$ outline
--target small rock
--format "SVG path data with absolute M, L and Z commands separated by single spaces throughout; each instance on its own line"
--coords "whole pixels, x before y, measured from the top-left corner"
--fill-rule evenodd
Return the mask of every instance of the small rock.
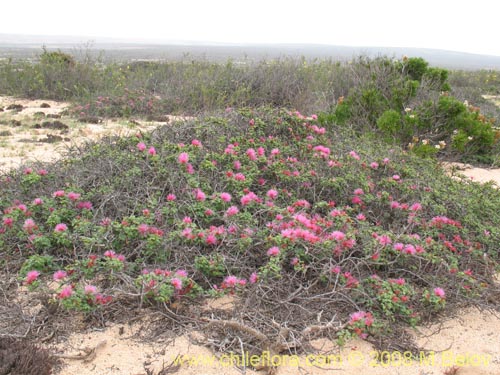
M 47 114 L 47 116 L 45 117 L 50 118 L 57 119 L 61 118 L 61 115 L 59 114 Z
M 40 108 L 50 108 L 51 106 L 47 103 L 42 103 L 40 106 Z

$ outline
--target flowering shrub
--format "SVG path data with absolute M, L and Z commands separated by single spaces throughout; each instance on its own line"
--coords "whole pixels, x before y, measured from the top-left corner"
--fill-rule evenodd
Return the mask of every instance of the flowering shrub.
M 18 268 L 20 281 L 65 308 L 93 312 L 121 300 L 139 306 L 174 306 L 209 295 L 236 294 L 245 308 L 260 321 L 285 321 L 299 333 L 310 325 L 324 324 L 326 333 L 332 319 L 346 324 L 346 332 L 368 339 L 423 321 L 446 309 L 466 303 L 486 304 L 495 286 L 493 276 L 497 265 L 500 234 L 499 192 L 490 187 L 447 177 L 432 160 L 423 160 L 400 149 L 356 135 L 348 129 L 322 125 L 316 116 L 266 108 L 259 110 L 233 110 L 127 138 L 106 140 L 74 151 L 67 162 L 45 166 L 46 172 L 28 189 L 22 189 L 24 171 L 3 177 L 0 184 L 1 207 L 0 236 L 2 259 Z

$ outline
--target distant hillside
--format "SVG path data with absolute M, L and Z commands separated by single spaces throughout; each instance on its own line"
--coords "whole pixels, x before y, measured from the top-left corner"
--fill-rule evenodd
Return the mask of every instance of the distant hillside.
M 500 56 L 483 55 L 452 51 L 432 49 L 395 47 L 364 47 L 306 44 L 229 44 L 181 41 L 160 43 L 143 40 L 134 41 L 121 39 L 66 36 L 47 36 L 0 34 L 0 57 L 25 58 L 35 57 L 44 45 L 50 49 L 58 49 L 78 55 L 88 51 L 95 54 L 103 52 L 106 58 L 116 60 L 151 60 L 192 58 L 196 59 L 203 58 L 209 60 L 224 61 L 230 58 L 237 61 L 248 61 L 283 57 L 288 56 L 303 56 L 307 58 L 330 58 L 334 60 L 347 60 L 360 55 L 373 56 L 386 56 L 398 58 L 404 55 L 422 57 L 432 65 L 453 69 L 487 69 L 500 70 Z

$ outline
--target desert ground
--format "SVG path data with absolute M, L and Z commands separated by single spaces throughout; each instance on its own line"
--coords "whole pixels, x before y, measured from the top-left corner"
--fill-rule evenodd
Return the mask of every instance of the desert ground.
M 389 352 L 389 357 L 381 357 L 370 344 L 361 340 L 350 341 L 342 349 L 326 339 L 314 341 L 314 347 L 318 350 L 314 355 L 288 359 L 283 355 L 273 360 L 284 364 L 277 368 L 276 374 L 324 374 L 333 371 L 346 375 L 369 374 L 411 375 L 466 374 L 487 375 L 500 374 L 500 313 L 469 309 L 457 312 L 456 317 L 449 317 L 431 326 L 423 326 L 411 331 L 419 345 L 427 350 L 419 360 L 406 361 L 402 352 Z M 173 338 L 168 335 L 148 337 L 144 333 L 144 328 L 153 317 L 147 316 L 142 319 L 127 323 L 107 325 L 105 329 L 76 328 L 72 335 L 55 337 L 45 345 L 53 353 L 61 357 L 62 365 L 57 371 L 58 375 L 117 374 L 131 375 L 176 373 L 180 375 L 203 374 L 253 374 L 257 372 L 249 368 L 228 364 L 228 357 L 209 349 L 210 340 L 201 332 L 194 332 Z M 15 168 L 29 161 L 53 161 L 63 156 L 66 149 L 89 140 L 111 135 L 125 135 L 152 129 L 160 123 L 140 121 L 135 122 L 103 120 L 95 124 L 81 123 L 61 115 L 68 104 L 43 100 L 22 100 L 0 96 L 0 107 L 5 109 L 0 114 L 0 173 Z M 500 169 L 483 169 L 459 164 L 454 173 L 460 173 L 476 181 L 485 182 L 492 180 L 500 186 Z M 207 302 L 206 308 L 237 309 L 238 303 L 233 297 Z M 34 125 L 44 121 L 55 121 L 56 119 L 68 127 L 63 129 L 41 128 Z M 18 111 L 6 109 L 14 103 L 22 106 Z M 184 363 L 173 363 L 175 358 L 184 358 Z

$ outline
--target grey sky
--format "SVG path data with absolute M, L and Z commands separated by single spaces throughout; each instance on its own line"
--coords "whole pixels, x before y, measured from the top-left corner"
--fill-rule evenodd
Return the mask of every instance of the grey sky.
M 173 41 L 179 40 L 248 43 L 254 42 L 317 43 L 344 45 L 435 48 L 485 54 L 500 55 L 500 2 L 496 0 L 476 0 L 472 2 L 460 2 L 456 0 L 346 0 L 342 1 L 330 0 L 250 0 L 246 1 L 234 0 L 143 0 L 139 1 L 117 0 L 23 0 L 3 2 L 1 8 L 3 16 L 0 25 L 0 33 L 102 36 Z

